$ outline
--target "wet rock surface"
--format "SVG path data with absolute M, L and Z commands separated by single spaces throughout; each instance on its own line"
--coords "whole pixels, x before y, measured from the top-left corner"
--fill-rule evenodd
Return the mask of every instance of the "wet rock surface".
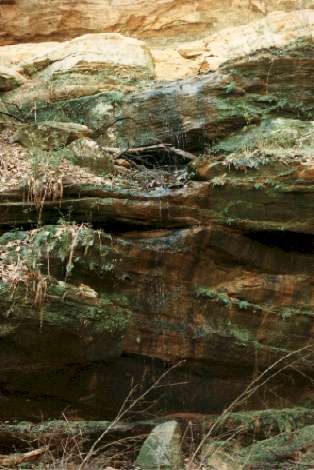
M 265 49 L 257 47 L 243 55 L 243 46 L 230 49 L 230 30 L 225 32 L 227 61 L 218 62 L 215 71 L 169 83 L 156 82 L 151 54 L 143 42 L 113 34 L 89 35 L 39 51 L 37 58 L 18 59 L 12 68 L 22 78 L 0 72 L 1 103 L 0 168 L 0 265 L 1 417 L 6 420 L 59 418 L 65 409 L 68 416 L 89 419 L 113 419 L 134 382 L 141 384 L 141 392 L 170 368 L 161 392 L 153 387 L 151 396 L 152 414 L 175 416 L 181 424 L 184 412 L 207 414 L 205 419 L 197 419 L 197 436 L 211 445 L 209 465 L 231 465 L 225 459 L 226 452 L 234 457 L 234 465 L 275 465 L 280 469 L 301 455 L 306 464 L 313 457 L 311 444 L 313 395 L 314 235 L 314 129 L 313 90 L 314 58 L 310 9 L 296 14 L 290 29 L 285 19 L 281 37 L 279 29 Z M 239 427 L 240 448 L 216 443 L 220 434 L 228 434 L 234 426 Z M 266 31 L 253 26 L 258 44 Z M 227 410 L 217 425 L 211 414 Z M 99 46 L 99 53 L 89 56 L 94 40 Z M 236 415 L 234 407 L 254 414 Z M 274 24 L 274 14 L 262 24 Z M 192 49 L 186 49 L 184 55 L 194 54 Z M 59 93 L 49 93 L 56 85 Z

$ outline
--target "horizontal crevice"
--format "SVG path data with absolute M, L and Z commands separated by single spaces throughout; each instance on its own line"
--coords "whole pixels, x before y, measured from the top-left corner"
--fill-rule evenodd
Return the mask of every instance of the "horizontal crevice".
M 173 232 L 185 229 L 191 226 L 186 225 L 171 227 L 155 224 L 157 225 L 141 225 L 131 224 L 120 222 L 103 223 L 99 222 L 85 224 L 89 227 L 94 230 L 101 231 L 107 234 L 118 237 L 130 234 L 147 234 L 162 231 L 166 233 L 171 230 Z M 0 237 L 8 233 L 20 232 L 28 232 L 35 229 L 51 225 L 51 224 L 43 225 L 44 226 L 33 225 L 24 225 L 18 228 L 8 227 L 4 230 L 0 230 Z M 160 238 L 160 232 L 157 237 Z M 77 222 L 73 221 L 73 225 Z M 54 225 L 60 225 L 58 224 L 53 224 Z
M 17 232 L 21 231 L 25 232 L 30 231 L 34 229 L 38 228 L 38 224 L 32 223 L 27 223 L 29 224 L 17 225 L 7 225 L 1 226 L 0 231 L 0 237 L 5 234 L 9 232 Z
M 133 233 L 137 232 L 140 233 L 144 233 L 153 232 L 157 230 L 176 230 L 185 229 L 190 227 L 190 225 L 186 224 L 171 226 L 170 227 L 164 224 L 160 223 L 145 225 L 143 225 L 125 222 L 114 221 L 106 223 L 96 221 L 89 225 L 95 230 L 100 230 L 106 233 L 117 236 L 123 235 L 129 233 Z
M 169 172 L 175 171 L 186 166 L 190 161 L 194 159 L 194 155 L 180 148 L 176 148 L 168 144 L 157 144 L 153 145 L 128 149 L 121 155 L 134 163 L 141 165 L 149 169 L 163 169 Z
M 244 234 L 252 240 L 260 243 L 271 248 L 278 248 L 286 252 L 293 252 L 305 254 L 314 254 L 314 234 L 301 233 L 290 231 L 269 230 L 265 231 L 255 231 Z

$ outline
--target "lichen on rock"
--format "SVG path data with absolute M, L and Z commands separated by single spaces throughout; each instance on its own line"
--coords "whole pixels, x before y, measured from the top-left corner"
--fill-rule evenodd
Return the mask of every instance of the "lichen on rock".
M 0 41 L 50 38 L 59 42 L 0 46 L 0 260 L 1 414 L 8 419 L 58 418 L 66 408 L 76 417 L 112 419 L 124 403 L 138 414 L 137 394 L 145 398 L 145 412 L 163 416 L 161 427 L 170 422 L 169 441 L 191 417 L 196 434 L 182 450 L 191 465 L 195 464 L 236 468 L 274 466 L 287 469 L 309 464 L 313 456 L 313 416 L 314 226 L 313 183 L 314 179 L 313 14 L 310 2 L 302 2 L 303 10 L 290 11 L 292 2 L 280 2 L 288 11 L 268 14 L 279 2 L 220 2 L 172 2 L 161 0 L 151 3 L 126 2 L 81 2 L 68 17 L 69 2 L 54 5 L 57 18 L 43 34 L 28 29 L 44 4 L 28 10 L 20 32 L 7 25 Z M 235 28 L 218 29 L 223 7 L 226 25 L 234 11 L 243 12 Z M 22 2 L 3 7 L 11 12 L 13 26 Z M 41 25 L 51 16 L 51 5 L 45 5 L 47 16 L 37 19 Z M 243 26 L 245 12 L 252 12 L 253 22 Z M 179 437 L 175 437 L 170 450 L 178 449 Z M 133 36 L 151 37 L 147 44 Z M 182 467 L 181 459 L 166 465 Z M 107 16 L 92 16 L 106 8 Z M 156 379 L 159 373 L 170 387 Z M 167 44 L 174 32 L 179 36 Z M 92 9 L 86 17 L 86 4 Z

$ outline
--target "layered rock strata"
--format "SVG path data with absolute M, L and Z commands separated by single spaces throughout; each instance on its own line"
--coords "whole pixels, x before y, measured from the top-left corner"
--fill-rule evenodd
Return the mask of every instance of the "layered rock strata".
M 256 18 L 262 17 L 274 10 L 291 10 L 301 8 L 313 8 L 313 0 L 270 0 L 266 1 L 254 0 L 196 0 L 192 2 L 185 0 L 157 0 L 153 3 L 146 0 L 115 0 L 113 5 L 110 0 L 85 0 L 78 3 L 71 0 L 58 0 L 51 4 L 41 0 L 2 0 L 0 5 L 1 9 L 0 26 L 2 44 L 9 44 L 19 42 L 42 41 L 46 38 L 59 40 L 81 35 L 86 33 L 105 32 L 119 32 L 127 35 L 152 39 L 168 38 L 185 39 L 205 34 L 225 27 L 229 24 L 236 25 L 247 23 Z
M 225 53 L 217 71 L 170 83 L 153 82 L 155 72 L 151 56 L 144 43 L 118 35 L 104 34 L 75 39 L 13 66 L 23 78 L 20 82 L 4 74 L 1 96 L 2 142 L 0 209 L 1 251 L 1 320 L 3 413 L 10 418 L 20 406 L 19 397 L 27 395 L 31 403 L 27 417 L 38 412 L 38 397 L 46 415 L 67 405 L 85 415 L 95 414 L 114 393 L 120 379 L 125 392 L 127 379 L 120 374 L 123 365 L 153 357 L 161 370 L 164 364 L 186 361 L 182 373 L 200 387 L 183 387 L 176 397 L 178 405 L 218 411 L 238 396 L 248 383 L 269 368 L 269 388 L 248 400 L 248 406 L 259 406 L 275 393 L 281 397 L 277 405 L 294 403 L 297 389 L 299 403 L 313 398 L 309 378 L 313 378 L 313 257 L 314 223 L 313 186 L 313 88 L 314 60 L 310 11 L 294 14 L 297 27 L 285 25 L 284 40 L 272 39 L 265 49 L 254 47 L 244 56 L 242 46 Z M 97 149 L 97 169 L 90 163 L 90 147 Z M 39 384 L 35 394 L 32 386 L 35 374 Z M 98 53 L 91 52 L 93 43 L 100 44 Z M 308 19 L 306 27 L 299 24 L 304 15 Z M 51 380 L 56 382 L 56 392 L 51 392 Z M 106 379 L 109 369 L 115 379 Z

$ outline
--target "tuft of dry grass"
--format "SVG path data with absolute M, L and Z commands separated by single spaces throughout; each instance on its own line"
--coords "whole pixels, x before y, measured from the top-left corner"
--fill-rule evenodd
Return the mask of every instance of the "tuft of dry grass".
M 34 154 L 20 145 L 13 142 L 13 132 L 8 129 L 0 132 L 0 191 L 3 192 L 23 188 L 27 188 L 30 196 L 38 206 L 44 195 L 47 200 L 51 199 L 58 200 L 62 196 L 64 184 L 84 183 L 101 184 L 108 182 L 108 177 L 104 177 L 98 176 L 86 169 L 72 163 L 64 158 L 60 158 L 56 165 L 45 158 L 45 153 L 34 156 Z

